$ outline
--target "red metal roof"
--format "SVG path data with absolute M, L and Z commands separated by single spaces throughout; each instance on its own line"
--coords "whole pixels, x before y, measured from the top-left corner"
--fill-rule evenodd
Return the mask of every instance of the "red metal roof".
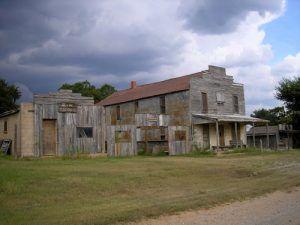
M 127 102 L 139 99 L 147 98 L 159 95 L 175 92 L 189 90 L 190 86 L 190 81 L 191 77 L 196 76 L 202 76 L 201 72 L 197 73 L 183 76 L 162 81 L 143 85 L 137 86 L 134 88 L 123 90 L 116 92 L 111 95 L 98 103 L 97 104 L 105 106 L 110 105 Z

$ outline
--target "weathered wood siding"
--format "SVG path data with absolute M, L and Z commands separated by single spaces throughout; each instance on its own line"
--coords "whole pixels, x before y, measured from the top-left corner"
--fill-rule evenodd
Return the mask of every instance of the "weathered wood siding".
M 35 150 L 34 152 L 36 156 L 42 156 L 44 152 L 42 140 L 43 129 L 42 124 L 43 119 L 51 119 L 55 121 L 57 132 L 57 137 L 56 154 L 61 155 L 78 152 L 79 153 L 92 153 L 101 151 L 102 143 L 102 137 L 103 129 L 102 124 L 103 118 L 103 111 L 102 106 L 95 106 L 92 98 L 83 97 L 78 94 L 75 94 L 68 91 L 60 91 L 60 92 L 47 95 L 34 95 L 34 102 L 35 124 Z M 92 127 L 93 131 L 92 137 L 79 138 L 77 132 L 77 127 Z M 72 112 L 63 112 L 59 111 L 59 103 L 70 103 L 75 104 L 76 111 Z
M 132 156 L 137 154 L 137 150 L 136 131 L 136 127 L 133 125 L 119 125 L 115 126 L 107 126 L 106 132 L 107 134 L 107 155 L 110 156 Z M 127 132 L 130 134 L 129 139 L 121 142 L 119 142 L 116 137 L 116 132 Z
M 161 115 L 160 102 L 160 96 L 155 96 L 146 99 L 142 99 L 138 100 L 138 108 L 136 111 L 135 105 L 135 101 L 123 103 L 117 105 L 105 106 L 105 119 L 107 125 L 134 125 L 136 121 L 135 114 Z M 169 115 L 168 119 L 168 124 L 175 125 L 188 125 L 190 120 L 189 113 L 189 91 L 182 91 L 180 92 L 171 93 L 165 95 L 165 103 L 166 113 L 162 115 L 166 115 Z M 117 120 L 117 109 L 118 105 L 120 108 L 120 118 L 121 119 Z M 142 115 L 140 118 L 143 119 Z
M 244 92 L 243 85 L 233 83 L 233 77 L 223 74 L 216 74 L 211 72 L 206 74 L 202 77 L 193 77 L 190 81 L 190 113 L 202 113 L 202 101 L 201 94 L 202 92 L 207 93 L 208 107 L 208 113 L 217 114 L 235 114 L 233 104 L 233 95 L 238 96 L 239 110 L 238 114 L 245 115 L 245 107 Z M 217 93 L 221 93 L 224 97 L 224 103 L 217 103 Z
M 189 142 L 190 138 L 190 134 L 189 130 L 190 130 L 188 126 L 168 126 L 168 131 L 169 155 L 176 155 L 188 153 L 191 150 Z M 184 140 L 176 140 L 175 136 L 175 132 L 177 131 L 185 131 L 186 135 L 186 139 Z

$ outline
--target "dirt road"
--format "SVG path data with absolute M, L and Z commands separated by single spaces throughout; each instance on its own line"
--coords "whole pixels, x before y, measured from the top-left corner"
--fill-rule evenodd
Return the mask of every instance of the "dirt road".
M 156 219 L 147 220 L 135 224 L 142 225 L 222 225 L 226 224 L 235 225 L 300 225 L 300 187 L 292 189 L 290 192 L 277 192 L 261 197 L 241 202 L 237 202 L 220 206 L 206 210 L 190 211 L 181 213 L 177 215 L 166 216 L 162 216 Z

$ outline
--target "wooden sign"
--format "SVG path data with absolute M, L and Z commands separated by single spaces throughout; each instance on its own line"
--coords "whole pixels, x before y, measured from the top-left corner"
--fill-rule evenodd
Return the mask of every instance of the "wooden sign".
M 2 142 L 1 146 L 1 150 L 4 154 L 8 154 L 9 149 L 12 142 L 12 140 L 10 139 L 4 139 Z
M 147 117 L 148 122 L 148 126 L 158 126 L 158 116 L 153 114 L 148 114 L 148 119 Z
M 77 113 L 77 105 L 74 103 L 60 103 L 58 106 L 58 112 L 63 113 Z

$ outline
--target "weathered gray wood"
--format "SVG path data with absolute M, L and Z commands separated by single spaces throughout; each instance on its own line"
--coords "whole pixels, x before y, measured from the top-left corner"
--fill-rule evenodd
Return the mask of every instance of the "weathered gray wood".
M 236 148 L 238 148 L 238 140 L 239 142 L 238 138 L 237 127 L 237 122 L 234 123 L 235 134 Z
M 216 136 L 217 148 L 218 150 L 220 145 L 219 130 L 219 125 L 217 119 L 215 123 L 216 131 Z
M 35 95 L 34 99 L 35 111 L 35 156 L 42 156 L 44 151 L 42 144 L 42 136 L 43 130 L 42 123 L 43 119 L 52 119 L 56 121 L 57 137 L 57 154 L 60 155 L 78 153 L 91 153 L 100 152 L 103 139 L 101 138 L 103 130 L 102 126 L 103 118 L 103 110 L 102 106 L 94 106 L 92 98 L 82 97 L 81 95 L 62 91 L 63 92 L 53 93 L 46 95 Z M 93 138 L 79 138 L 77 132 L 77 127 L 92 127 L 93 131 Z M 73 112 L 61 112 L 59 109 L 59 103 L 75 103 L 76 110 Z

